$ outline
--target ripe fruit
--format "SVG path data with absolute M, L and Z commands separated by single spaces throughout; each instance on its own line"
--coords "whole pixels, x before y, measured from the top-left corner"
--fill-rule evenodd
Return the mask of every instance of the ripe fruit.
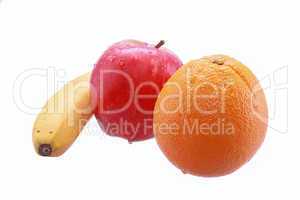
M 187 63 L 172 76 L 162 89 L 155 106 L 154 115 L 154 134 L 157 142 L 160 148 L 169 160 L 176 166 L 184 172 L 200 176 L 220 176 L 228 174 L 239 168 L 253 156 L 264 140 L 267 127 L 267 121 L 268 115 L 265 97 L 257 79 L 247 67 L 234 59 L 227 56 L 219 55 L 214 55 Z
M 91 73 L 87 73 L 73 80 L 68 83 L 52 97 L 48 101 L 36 119 L 33 129 L 33 143 L 37 153 L 42 156 L 60 156 L 68 149 L 75 140 L 86 123 L 89 120 L 93 113 L 92 105 L 90 99 L 90 94 L 89 81 Z
M 168 79 L 182 64 L 178 57 L 167 49 L 160 47 L 165 43 L 162 41 L 155 46 L 134 40 L 125 40 L 115 44 L 105 51 L 97 63 L 92 73 L 91 83 L 92 87 L 92 95 L 97 101 L 98 105 L 95 114 L 99 124 L 107 134 L 124 138 L 128 140 L 129 142 L 143 140 L 153 137 L 152 122 L 154 105 L 159 92 L 163 85 Z

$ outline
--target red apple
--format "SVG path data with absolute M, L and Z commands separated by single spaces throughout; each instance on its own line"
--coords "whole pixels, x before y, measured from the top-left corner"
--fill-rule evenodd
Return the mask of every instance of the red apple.
M 157 45 L 153 45 L 134 40 L 127 40 L 116 43 L 106 50 L 93 69 L 91 81 L 92 97 L 96 99 L 97 105 L 95 112 L 96 119 L 106 133 L 112 136 L 118 136 L 126 139 L 130 142 L 144 140 L 153 137 L 152 122 L 154 106 L 158 95 L 164 84 L 169 78 L 182 64 L 180 60 L 175 54 L 163 47 L 164 41 L 160 41 Z

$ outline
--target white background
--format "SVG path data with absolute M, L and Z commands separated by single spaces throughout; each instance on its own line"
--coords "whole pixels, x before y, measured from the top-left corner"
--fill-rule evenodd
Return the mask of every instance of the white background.
M 66 0 L 3 0 L 0 4 L 0 44 L 1 92 L 0 175 L 0 199 L 37 199 L 41 200 L 66 199 L 224 199 L 299 199 L 300 168 L 299 163 L 300 152 L 299 123 L 299 54 L 300 36 L 299 25 L 300 13 L 297 1 L 216 1 L 212 0 L 200 1 L 146 1 L 138 0 L 134 1 Z M 207 55 L 219 53 L 227 54 L 236 58 L 249 66 L 259 79 L 266 77 L 272 82 L 272 88 L 266 89 L 271 117 L 266 139 L 262 147 L 250 162 L 234 173 L 224 177 L 214 178 L 203 178 L 183 174 L 166 160 L 153 139 L 129 145 L 125 140 L 105 136 L 96 125 L 94 118 L 89 124 L 93 132 L 86 130 L 64 156 L 57 158 L 44 158 L 36 155 L 31 144 L 31 131 L 35 115 L 26 113 L 15 105 L 13 95 L 13 85 L 19 74 L 26 70 L 34 68 L 46 69 L 50 67 L 65 71 L 65 80 L 69 80 L 91 69 L 103 51 L 113 43 L 127 38 L 131 38 L 154 43 L 161 39 L 167 40 L 166 47 L 174 51 L 184 62 Z M 32 107 L 41 107 L 47 99 L 46 83 L 36 76 L 23 83 L 22 95 L 25 103 Z M 280 93 L 274 92 L 281 88 Z

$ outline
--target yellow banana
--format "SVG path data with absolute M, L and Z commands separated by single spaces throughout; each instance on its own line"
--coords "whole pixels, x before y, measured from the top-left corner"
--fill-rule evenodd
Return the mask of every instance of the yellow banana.
M 89 81 L 91 73 L 87 73 L 69 82 L 53 96 L 49 99 L 35 121 L 32 134 L 34 147 L 37 153 L 42 156 L 53 156 L 53 157 L 62 155 L 72 144 L 75 140 L 84 126 L 93 114 L 93 109 L 90 96 Z

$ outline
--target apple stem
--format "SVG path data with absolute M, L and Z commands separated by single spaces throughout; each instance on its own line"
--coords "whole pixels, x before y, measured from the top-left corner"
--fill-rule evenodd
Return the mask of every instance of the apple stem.
M 164 45 L 165 43 L 165 41 L 164 40 L 160 40 L 158 44 L 155 45 L 155 49 L 156 47 L 157 49 Z

